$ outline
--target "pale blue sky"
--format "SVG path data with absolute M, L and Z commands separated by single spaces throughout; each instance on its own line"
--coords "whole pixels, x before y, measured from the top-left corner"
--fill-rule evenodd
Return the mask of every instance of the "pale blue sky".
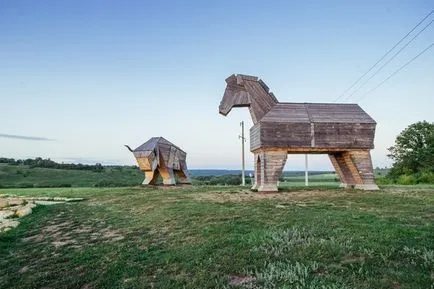
M 281 101 L 304 102 L 331 102 L 433 8 L 433 1 L 173 1 L 13 1 L 0 2 L 0 156 L 22 158 L 41 156 L 61 161 L 101 162 L 105 164 L 135 164 L 134 158 L 122 145 L 127 144 L 136 147 L 152 136 L 164 136 L 187 151 L 189 168 L 238 168 L 240 160 L 239 121 L 246 120 L 246 132 L 252 124 L 247 109 L 234 109 L 226 118 L 218 114 L 218 108 L 225 86 L 224 79 L 232 73 L 252 74 L 261 77 Z M 374 166 L 390 165 L 386 148 L 392 145 L 396 135 L 410 124 L 420 120 L 434 121 L 434 48 L 359 103 L 378 123 L 373 156 Z M 362 90 L 347 102 L 352 102 L 434 41 L 433 24 Z M 331 169 L 328 158 L 324 156 L 311 157 L 311 169 Z M 304 164 L 302 156 L 289 157 L 286 169 L 302 169 Z M 2 134 L 49 138 L 53 141 L 42 141 L 1 137 Z M 247 168 L 252 166 L 252 154 L 247 152 Z

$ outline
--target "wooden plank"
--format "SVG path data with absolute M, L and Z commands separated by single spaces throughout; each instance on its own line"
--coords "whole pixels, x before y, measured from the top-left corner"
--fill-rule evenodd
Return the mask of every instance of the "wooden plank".
M 262 79 L 259 79 L 258 82 L 264 90 L 268 93 L 269 93 L 269 88 Z

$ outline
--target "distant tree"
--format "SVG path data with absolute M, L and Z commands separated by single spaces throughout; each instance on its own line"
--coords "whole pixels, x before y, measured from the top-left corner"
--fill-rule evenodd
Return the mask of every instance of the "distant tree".
M 0 158 L 0 163 L 4 163 L 12 165 L 16 165 L 19 164 L 19 160 L 16 160 L 12 158 L 2 158 L 4 157 Z
M 395 145 L 387 149 L 391 152 L 387 156 L 395 161 L 388 175 L 391 179 L 396 179 L 402 175 L 408 175 L 425 172 L 434 172 L 434 123 L 430 123 L 426 121 L 422 121 L 410 125 L 398 135 L 395 141 Z
M 102 172 L 104 168 L 100 163 L 96 163 L 94 167 L 93 171 L 98 172 Z

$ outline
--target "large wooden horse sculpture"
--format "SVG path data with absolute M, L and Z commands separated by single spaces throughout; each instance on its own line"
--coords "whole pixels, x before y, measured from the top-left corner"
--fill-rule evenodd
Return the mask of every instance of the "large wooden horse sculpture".
M 248 107 L 254 124 L 250 131 L 250 144 L 255 160 L 255 185 L 251 188 L 260 191 L 277 191 L 277 183 L 287 159 L 287 153 L 328 154 L 341 182 L 341 186 L 369 190 L 378 190 L 374 176 L 370 153 L 370 149 L 375 148 L 373 144 L 376 122 L 356 104 L 295 103 L 279 102 L 264 82 L 255 76 L 239 75 L 232 75 L 226 79 L 227 86 L 222 100 L 219 107 L 219 112 L 226 116 L 233 107 Z

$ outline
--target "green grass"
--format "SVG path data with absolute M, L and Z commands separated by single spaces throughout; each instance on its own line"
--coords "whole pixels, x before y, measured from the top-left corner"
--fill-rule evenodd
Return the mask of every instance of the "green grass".
M 17 228 L 0 235 L 0 288 L 267 288 L 431 288 L 434 281 L 434 190 L 417 188 L 402 190 L 389 189 L 376 192 L 347 191 L 323 188 L 263 195 L 252 193 L 241 187 L 138 188 L 104 188 L 16 189 L 0 190 L 0 193 L 34 196 L 64 196 L 85 197 L 87 201 L 35 208 L 34 213 L 24 218 Z
M 31 168 L 25 165 L 21 165 L 17 166 L 5 164 L 0 164 L 0 187 L 53 187 L 64 186 L 79 187 L 102 186 L 130 186 L 140 184 L 143 180 L 143 174 L 140 170 L 129 167 L 107 167 L 101 172 L 97 172 L 82 170 L 74 170 L 43 168 Z
M 319 187 L 338 188 L 340 184 L 335 173 L 326 173 L 322 174 L 317 174 L 309 175 L 308 179 L 309 183 L 309 187 Z M 300 188 L 305 186 L 305 179 L 304 175 L 302 176 L 285 176 L 283 182 L 279 182 L 279 186 L 287 189 L 296 187 Z

